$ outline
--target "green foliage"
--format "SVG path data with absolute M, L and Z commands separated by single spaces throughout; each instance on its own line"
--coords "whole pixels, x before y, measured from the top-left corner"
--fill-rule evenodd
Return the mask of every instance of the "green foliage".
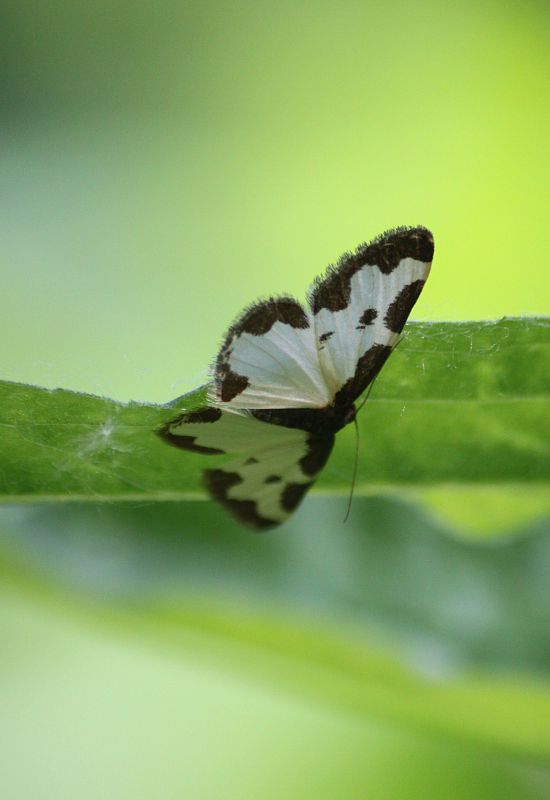
M 397 348 L 379 378 L 359 419 L 361 442 L 357 494 L 396 488 L 432 488 L 457 484 L 463 487 L 486 488 L 500 487 L 507 492 L 532 493 L 535 507 L 540 507 L 540 490 L 549 479 L 547 405 L 550 393 L 549 321 L 542 319 L 506 319 L 496 322 L 409 324 L 404 342 Z M 165 407 L 133 403 L 126 405 L 111 400 L 62 390 L 50 391 L 29 386 L 7 383 L 0 385 L 0 424 L 4 430 L 0 447 L 0 492 L 3 502 L 38 502 L 46 500 L 177 500 L 201 497 L 200 472 L 209 459 L 169 447 L 155 436 L 153 431 L 180 411 L 197 407 L 205 400 L 203 388 Z M 335 451 L 316 486 L 320 492 L 348 493 L 355 443 L 352 425 L 338 435 Z
M 318 485 L 287 525 L 261 538 L 241 529 L 203 496 L 198 476 L 214 459 L 178 452 L 155 440 L 153 428 L 199 397 L 187 397 L 170 409 L 116 403 L 82 395 L 0 384 L 0 796 L 5 800 L 128 798 L 378 800 L 539 800 L 550 797 L 550 771 L 532 769 L 534 759 L 549 759 L 549 570 L 547 434 L 547 320 L 408 327 L 408 337 L 389 361 L 361 415 L 360 476 L 351 516 L 343 525 L 354 451 L 353 429 L 343 431 Z M 2 6 L 2 215 L 1 376 L 7 380 L 162 403 L 197 384 L 232 316 L 258 296 L 287 292 L 300 298 L 315 274 L 347 248 L 393 225 L 424 223 L 436 234 L 435 268 L 414 312 L 422 319 L 479 319 L 548 312 L 550 238 L 544 236 L 549 178 L 547 153 L 550 61 L 548 3 L 478 3 L 249 3 L 14 2 Z M 413 726 L 453 736 L 422 736 Z
M 550 759 L 549 697 L 545 685 L 550 667 L 548 585 L 549 541 L 543 515 L 548 508 L 548 457 L 546 411 L 550 386 L 548 320 L 503 320 L 496 322 L 413 324 L 381 374 L 360 417 L 360 472 L 351 519 L 342 523 L 354 452 L 353 428 L 343 431 L 316 493 L 308 499 L 288 524 L 267 536 L 257 538 L 230 521 L 219 507 L 201 502 L 200 471 L 209 459 L 166 446 L 153 432 L 163 422 L 204 402 L 204 388 L 166 406 L 118 403 L 97 397 L 11 384 L 2 385 L 1 482 L 6 504 L 0 515 L 0 541 L 5 558 L 4 578 L 14 577 L 14 564 L 33 570 L 91 610 L 98 599 L 115 627 L 135 626 L 167 644 L 205 654 L 214 652 L 226 668 L 249 672 L 299 695 L 366 719 L 376 714 L 529 758 Z M 466 525 L 482 533 L 490 516 L 505 524 L 509 536 L 489 542 L 460 541 Z M 402 497 L 367 497 L 387 490 L 416 493 L 431 505 L 432 512 Z
M 345 502 L 315 497 L 282 529 L 260 538 L 227 521 L 222 509 L 202 502 L 126 505 L 56 504 L 0 510 L 0 543 L 6 559 L 1 578 L 13 577 L 15 564 L 48 578 L 52 588 L 41 600 L 67 599 L 112 625 L 116 635 L 147 634 L 156 646 L 212 663 L 316 704 L 366 720 L 378 716 L 523 758 L 550 760 L 550 697 L 547 686 L 550 670 L 549 594 L 550 546 L 547 523 L 533 523 L 506 540 L 475 544 L 457 540 L 446 527 L 417 506 L 390 497 L 358 499 L 347 525 L 341 524 Z

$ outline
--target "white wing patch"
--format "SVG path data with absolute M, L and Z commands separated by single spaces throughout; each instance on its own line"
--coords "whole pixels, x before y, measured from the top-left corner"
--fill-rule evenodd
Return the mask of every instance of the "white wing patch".
M 304 310 L 298 302 L 290 298 L 277 298 L 260 303 L 250 308 L 230 330 L 217 360 L 214 376 L 215 380 L 215 389 L 210 400 L 221 403 L 226 406 L 243 409 L 308 408 L 322 408 L 330 402 L 330 394 L 319 365 L 312 315 Z
M 206 487 L 215 500 L 223 505 L 240 521 L 257 529 L 266 529 L 283 522 L 296 508 L 326 461 L 332 448 L 333 436 L 319 437 L 300 429 L 292 429 L 259 421 L 249 414 L 207 407 L 198 411 L 183 415 L 167 425 L 160 433 L 164 440 L 177 447 L 205 454 L 240 453 L 241 457 L 233 460 L 217 469 L 205 470 L 204 479 Z

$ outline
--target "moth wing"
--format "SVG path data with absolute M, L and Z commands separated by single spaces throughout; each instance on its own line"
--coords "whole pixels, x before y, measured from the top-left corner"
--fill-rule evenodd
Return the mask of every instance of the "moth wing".
M 257 303 L 246 310 L 230 329 L 218 356 L 214 369 L 214 389 L 210 397 L 211 402 L 238 409 L 323 408 L 330 402 L 330 396 L 319 364 L 312 316 L 293 298 L 280 297 Z
M 394 347 L 429 274 L 434 248 L 432 234 L 424 227 L 399 228 L 386 232 L 367 245 L 363 245 L 353 254 L 346 254 L 336 267 L 329 268 L 327 275 L 312 286 L 309 295 L 321 370 L 326 383 L 337 404 L 353 402 L 376 376 Z
M 333 446 L 334 437 L 330 435 L 321 437 L 296 428 L 288 428 L 259 421 L 249 414 L 207 407 L 198 411 L 182 415 L 164 427 L 159 433 L 164 440 L 177 447 L 205 454 L 233 453 L 241 456 L 218 468 L 205 470 L 203 476 L 205 485 L 211 497 L 223 506 L 239 521 L 258 530 L 268 529 L 285 521 L 296 508 L 326 462 Z

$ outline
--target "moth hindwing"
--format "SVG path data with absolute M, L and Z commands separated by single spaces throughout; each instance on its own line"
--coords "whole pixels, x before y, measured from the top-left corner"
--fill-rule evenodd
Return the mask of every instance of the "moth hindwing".
M 391 353 L 428 276 L 434 252 L 433 235 L 424 227 L 392 229 L 343 257 L 310 287 L 307 308 L 290 297 L 276 297 L 250 305 L 229 329 L 212 370 L 212 380 L 206 408 L 179 416 L 159 432 L 164 440 L 179 447 L 209 455 L 226 453 L 239 456 L 225 465 L 204 471 L 204 483 L 211 496 L 242 522 L 260 530 L 282 523 L 295 509 L 325 463 L 333 446 L 335 433 L 355 418 L 355 401 L 372 382 Z

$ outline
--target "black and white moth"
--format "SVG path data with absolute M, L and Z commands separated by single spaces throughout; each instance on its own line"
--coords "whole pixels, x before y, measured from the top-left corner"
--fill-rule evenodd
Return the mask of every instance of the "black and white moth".
M 159 435 L 171 445 L 207 455 L 230 453 L 238 457 L 221 467 L 203 471 L 206 490 L 238 520 L 256 529 L 268 529 L 283 522 L 297 507 L 327 461 L 337 432 L 355 419 L 355 402 L 378 374 L 393 349 L 428 276 L 434 252 L 433 235 L 424 227 L 401 227 L 387 231 L 351 254 L 347 253 L 309 288 L 307 308 L 289 296 L 275 297 L 250 305 L 229 329 L 212 370 L 207 406 L 197 411 L 182 414 L 159 430 Z

